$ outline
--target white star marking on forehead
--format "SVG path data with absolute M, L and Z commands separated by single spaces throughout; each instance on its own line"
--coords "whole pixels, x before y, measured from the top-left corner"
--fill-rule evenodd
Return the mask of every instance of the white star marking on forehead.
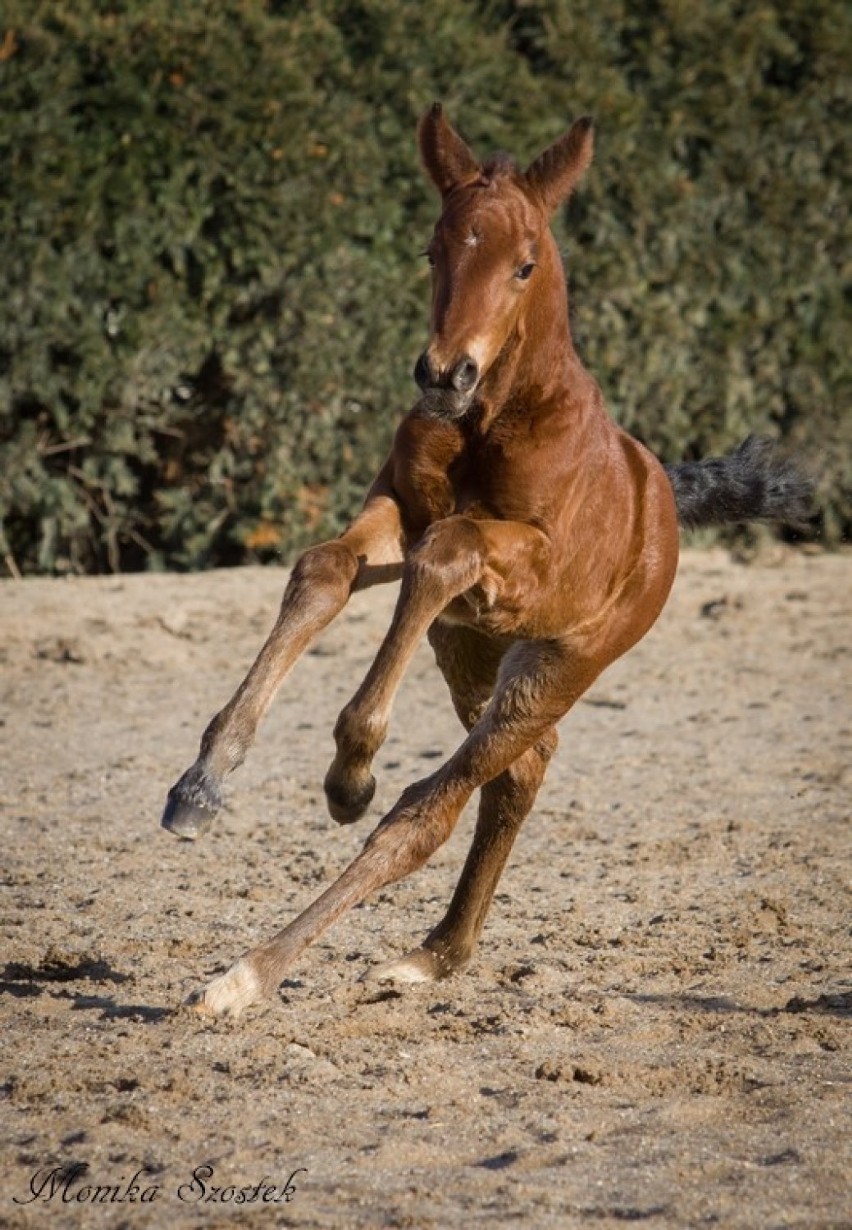
M 476 232 L 472 232 L 465 238 L 464 242 L 465 246 L 474 247 L 482 242 L 482 235 Z

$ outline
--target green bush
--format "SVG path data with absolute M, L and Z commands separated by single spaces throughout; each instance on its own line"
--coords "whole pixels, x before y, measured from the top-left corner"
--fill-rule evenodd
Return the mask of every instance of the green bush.
M 851 19 L 841 0 L 775 2 L 592 0 L 434 0 L 426 7 L 385 0 L 56 1 L 7 0 L 0 36 L 0 225 L 5 291 L 0 309 L 0 548 L 11 570 L 42 572 L 205 566 L 279 557 L 338 529 L 356 509 L 414 392 L 409 372 L 425 338 L 429 279 L 419 258 L 438 205 L 419 168 L 413 135 L 418 114 L 435 97 L 482 154 L 504 147 L 528 160 L 584 110 L 595 113 L 599 137 L 596 169 L 556 228 L 568 251 L 578 336 L 615 416 L 666 459 L 719 452 L 755 428 L 783 437 L 820 473 L 828 541 L 849 531 L 851 505 L 848 332 L 844 297 L 847 170 L 840 151 L 851 92 L 844 64 Z

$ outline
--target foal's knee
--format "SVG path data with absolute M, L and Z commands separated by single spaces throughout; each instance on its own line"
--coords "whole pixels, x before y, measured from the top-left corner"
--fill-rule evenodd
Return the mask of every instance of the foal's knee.
M 402 584 L 421 589 L 426 587 L 440 595 L 448 591 L 457 592 L 473 583 L 478 575 L 484 544 L 482 533 L 474 520 L 463 516 L 454 516 L 435 523 L 427 530 L 407 557 Z
M 293 568 L 283 602 L 287 603 L 296 594 L 303 595 L 314 602 L 326 596 L 335 608 L 347 600 L 358 572 L 358 561 L 354 553 L 348 545 L 338 540 L 332 540 L 310 548 L 299 558 Z

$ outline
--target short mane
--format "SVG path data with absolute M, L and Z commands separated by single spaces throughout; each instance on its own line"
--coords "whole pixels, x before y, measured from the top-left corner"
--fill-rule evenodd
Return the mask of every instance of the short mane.
M 498 152 L 487 159 L 481 166 L 480 170 L 481 178 L 480 182 L 486 187 L 497 180 L 512 177 L 518 173 L 519 169 L 514 159 L 504 152 Z

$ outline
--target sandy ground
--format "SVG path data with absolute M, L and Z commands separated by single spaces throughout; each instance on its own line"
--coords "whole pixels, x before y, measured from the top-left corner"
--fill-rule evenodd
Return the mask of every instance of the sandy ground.
M 390 616 L 393 590 L 359 596 L 286 684 L 212 834 L 196 844 L 179 842 L 157 827 L 166 789 L 194 757 L 200 730 L 240 679 L 275 615 L 284 575 L 273 568 L 201 575 L 5 582 L 0 585 L 0 802 L 3 838 L 0 1123 L 0 1224 L 26 1226 L 471 1227 L 823 1227 L 852 1226 L 850 835 L 852 557 L 776 550 L 748 568 L 719 551 L 685 553 L 674 595 L 659 625 L 563 722 L 561 748 L 501 886 L 477 960 L 463 976 L 402 991 L 360 980 L 362 972 L 419 942 L 447 903 L 471 833 L 472 810 L 426 870 L 351 913 L 305 955 L 274 1001 L 234 1022 L 207 1022 L 177 1007 L 192 988 L 295 915 L 356 852 L 367 829 L 405 786 L 451 750 L 461 733 L 425 645 L 398 700 L 370 821 L 340 830 L 326 816 L 320 784 L 331 753 L 333 719 L 364 673 Z M 89 1166 L 62 1182 L 57 1167 Z

